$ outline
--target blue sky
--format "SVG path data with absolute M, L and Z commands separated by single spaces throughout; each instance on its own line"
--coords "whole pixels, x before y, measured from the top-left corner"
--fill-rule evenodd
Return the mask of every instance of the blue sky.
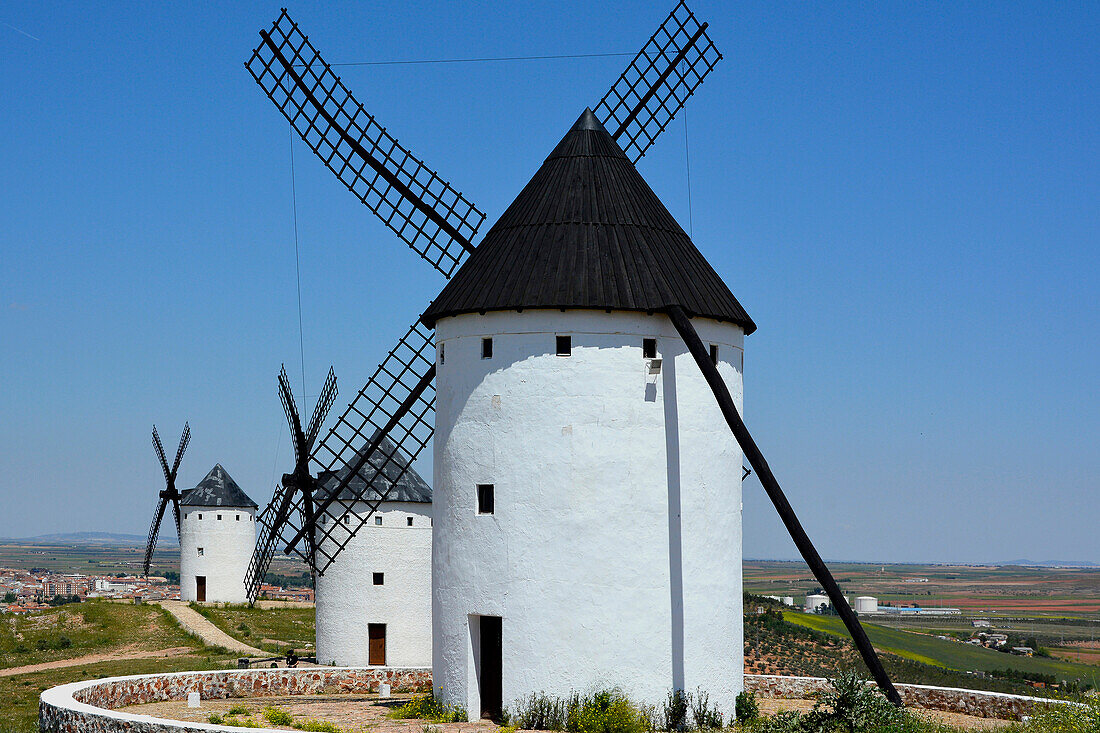
M 693 238 L 760 326 L 746 342 L 746 421 L 825 557 L 866 560 L 996 561 L 1020 558 L 1100 560 L 1100 392 L 1097 388 L 1100 278 L 1100 7 L 1093 3 L 804 4 L 692 2 L 726 57 L 688 105 Z M 280 4 L 67 4 L 7 2 L 0 15 L 0 383 L 0 537 L 85 529 L 144 533 L 161 480 L 148 440 L 152 422 L 173 445 L 186 418 L 194 431 L 180 483 L 193 486 L 217 460 L 262 504 L 292 459 L 274 382 L 283 361 L 301 394 L 287 124 L 242 67 Z M 344 82 L 396 136 L 496 219 L 586 104 L 594 106 L 628 59 L 611 58 L 467 64 L 341 67 Z M 341 404 L 352 396 L 397 337 L 441 288 L 442 279 L 404 247 L 295 141 L 307 391 L 316 392 L 330 363 L 341 377 Z M 637 51 L 672 4 L 560 2 L 486 4 L 386 2 L 289 6 L 290 11 L 330 62 Z M 672 212 L 688 227 L 684 123 L 679 117 L 638 167 Z M 752 557 L 797 556 L 758 484 L 745 483 L 745 555 Z

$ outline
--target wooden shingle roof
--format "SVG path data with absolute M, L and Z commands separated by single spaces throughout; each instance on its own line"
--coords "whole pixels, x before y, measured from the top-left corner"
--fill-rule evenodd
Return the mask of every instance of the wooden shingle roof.
M 438 319 L 463 313 L 541 308 L 657 311 L 676 303 L 691 314 L 739 324 L 750 334 L 757 326 L 593 113 L 587 109 L 421 317 L 430 328 Z
M 180 504 L 186 506 L 207 506 L 244 507 L 257 508 L 257 504 L 251 500 L 228 473 L 219 463 L 214 466 L 207 475 L 195 488 L 185 491 L 181 497 Z

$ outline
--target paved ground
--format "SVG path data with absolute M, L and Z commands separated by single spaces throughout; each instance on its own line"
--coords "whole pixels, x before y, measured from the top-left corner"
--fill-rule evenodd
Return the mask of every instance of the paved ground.
M 395 720 L 385 717 L 390 709 L 407 701 L 412 696 L 401 694 L 382 701 L 376 694 L 325 694 L 320 695 L 279 696 L 256 698 L 236 698 L 220 700 L 202 700 L 200 708 L 188 708 L 186 701 L 170 701 L 120 708 L 127 712 L 190 722 L 209 722 L 211 715 L 227 716 L 230 709 L 239 710 L 233 717 L 238 720 L 258 723 L 267 728 L 287 730 L 289 726 L 273 725 L 265 721 L 264 708 L 274 707 L 289 713 L 298 724 L 309 720 L 324 721 L 336 724 L 344 733 L 423 733 L 428 726 L 424 720 Z M 488 720 L 464 723 L 430 724 L 431 733 L 498 733 L 499 727 Z M 242 708 L 248 715 L 239 712 Z
M 220 700 L 203 700 L 200 708 L 188 708 L 186 701 L 169 701 L 121 708 L 128 712 L 190 722 L 208 722 L 211 715 L 227 716 L 229 710 L 236 709 L 235 717 L 239 720 L 256 722 L 268 727 L 283 729 L 287 726 L 272 726 L 265 721 L 264 708 L 275 707 L 291 714 L 296 722 L 318 720 L 334 723 L 346 731 L 368 731 L 372 733 L 422 733 L 427 728 L 433 733 L 497 733 L 500 727 L 488 721 L 426 725 L 423 720 L 393 720 L 385 716 L 391 708 L 408 700 L 412 696 L 401 694 L 382 701 L 376 694 L 325 694 L 252 698 L 236 698 Z M 1011 725 L 1008 721 L 994 720 L 938 711 L 913 710 L 917 714 L 937 722 L 967 729 L 986 730 Z M 782 700 L 757 698 L 762 712 L 772 714 L 780 710 L 810 710 L 813 700 Z
M 193 650 L 189 647 L 177 647 L 158 650 L 142 650 L 128 651 L 124 649 L 112 652 L 88 655 L 23 666 L 0 669 L 0 677 L 4 677 L 101 662 L 134 660 L 139 659 L 185 655 Z
M 159 601 L 160 605 L 170 612 L 184 629 L 198 638 L 205 644 L 209 646 L 219 646 L 239 654 L 251 656 L 266 657 L 271 656 L 269 653 L 243 643 L 222 631 L 200 614 L 181 601 Z

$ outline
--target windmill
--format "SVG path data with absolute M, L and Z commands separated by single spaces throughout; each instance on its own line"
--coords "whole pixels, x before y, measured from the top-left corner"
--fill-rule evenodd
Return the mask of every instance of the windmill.
M 259 518 L 260 526 L 259 535 L 246 577 L 246 589 L 251 602 L 255 601 L 261 583 L 269 567 L 292 507 L 297 507 L 301 514 L 299 525 L 310 526 L 314 524 L 314 495 L 318 487 L 316 477 L 310 473 L 310 456 L 319 431 L 338 393 L 336 377 L 331 366 L 316 403 L 308 425 L 303 427 L 284 364 L 278 378 L 278 390 L 289 428 L 295 456 L 294 470 L 284 475 L 271 501 Z M 306 538 L 307 554 L 306 560 L 312 571 L 316 566 L 315 535 L 311 534 Z M 284 519 L 276 521 L 276 516 Z
M 473 242 L 486 215 L 434 171 L 408 151 L 362 107 L 284 10 L 262 37 L 246 68 L 304 141 L 345 186 L 405 243 L 449 279 L 476 248 Z M 418 318 L 388 355 L 310 457 L 318 475 L 339 476 L 339 482 L 316 504 L 285 487 L 264 516 L 273 534 L 285 540 L 284 552 L 296 554 L 322 574 L 380 505 L 433 436 L 436 363 L 431 333 Z M 585 131 L 605 131 L 633 165 L 643 156 L 722 57 L 699 20 L 680 1 L 603 97 L 573 128 Z M 743 423 L 730 396 L 691 321 L 684 303 L 664 302 L 649 311 L 666 313 L 696 360 L 733 433 L 806 560 L 832 600 L 878 684 L 896 705 L 901 702 L 861 627 L 803 529 Z M 370 509 L 348 522 L 337 500 L 353 482 L 363 490 L 356 498 Z M 256 562 L 249 587 L 258 589 L 263 562 Z
M 180 535 L 180 493 L 176 488 L 175 482 L 179 466 L 190 439 L 189 424 L 185 423 L 176 455 L 170 468 L 168 464 L 163 446 L 155 425 L 152 429 L 152 443 L 165 477 L 165 488 L 159 492 L 159 499 L 149 531 L 143 566 L 144 575 L 148 576 L 162 520 L 169 503 L 171 503 L 173 516 L 177 532 L 177 540 Z

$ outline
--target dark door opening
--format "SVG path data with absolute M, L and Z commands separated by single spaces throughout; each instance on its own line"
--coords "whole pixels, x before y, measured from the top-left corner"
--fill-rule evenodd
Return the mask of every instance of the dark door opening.
M 196 600 L 200 602 L 206 602 L 206 576 L 196 576 Z
M 368 663 L 371 665 L 386 665 L 386 624 L 370 623 L 368 626 L 369 645 L 368 650 Z
M 502 621 L 500 617 L 492 616 L 480 616 L 480 683 L 481 717 L 500 720 L 502 711 Z

